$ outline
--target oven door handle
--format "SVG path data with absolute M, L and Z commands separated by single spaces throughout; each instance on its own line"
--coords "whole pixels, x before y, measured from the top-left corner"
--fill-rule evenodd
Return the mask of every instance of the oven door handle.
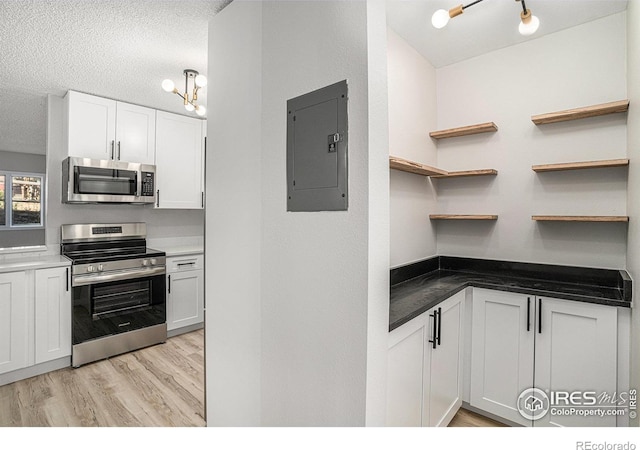
M 108 282 L 133 279 L 165 274 L 166 270 L 165 266 L 158 266 L 156 267 L 148 267 L 131 270 L 131 269 L 107 272 L 97 274 L 81 275 L 74 275 L 72 278 L 72 287 Z

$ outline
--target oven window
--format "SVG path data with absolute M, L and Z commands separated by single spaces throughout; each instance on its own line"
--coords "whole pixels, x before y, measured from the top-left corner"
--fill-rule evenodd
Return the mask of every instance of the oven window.
M 165 297 L 166 285 L 165 274 L 141 278 L 78 286 L 72 288 L 73 317 L 72 336 L 74 345 L 91 340 L 164 323 L 166 319 Z
M 75 193 L 80 194 L 130 195 L 136 195 L 137 172 L 135 171 L 112 169 L 87 167 L 75 167 L 76 184 L 75 182 Z
M 107 314 L 118 313 L 134 309 L 138 309 L 150 306 L 152 300 L 151 289 L 151 281 L 147 280 L 115 284 L 115 285 L 98 286 L 93 289 L 93 315 L 94 319 L 98 319 Z

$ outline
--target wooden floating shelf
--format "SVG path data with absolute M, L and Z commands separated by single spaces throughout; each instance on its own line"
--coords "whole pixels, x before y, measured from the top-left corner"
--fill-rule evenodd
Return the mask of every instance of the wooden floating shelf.
M 540 221 L 570 222 L 628 222 L 630 217 L 626 216 L 562 216 L 556 215 L 552 216 L 534 215 L 531 220 Z
M 499 215 L 470 215 L 448 214 L 433 214 L 428 217 L 432 220 L 497 220 Z
M 577 162 L 553 164 L 537 165 L 532 165 L 532 170 L 536 172 L 543 172 L 560 171 L 586 169 L 603 168 L 628 166 L 630 160 L 626 159 L 617 159 L 613 160 L 605 160 L 595 161 Z
M 389 160 L 390 168 L 393 169 L 426 176 L 441 175 L 447 175 L 447 171 L 433 167 L 396 157 L 390 155 Z
M 574 120 L 616 113 L 620 113 L 628 111 L 629 104 L 629 100 L 621 100 L 618 101 L 589 106 L 543 114 L 531 116 L 531 120 L 537 125 L 553 123 Z
M 436 139 L 440 139 L 456 137 L 497 131 L 498 128 L 496 124 L 492 122 L 488 122 L 479 124 L 461 127 L 435 131 L 429 133 L 430 137 Z
M 497 175 L 497 170 L 493 169 L 482 169 L 478 170 L 456 171 L 449 172 L 445 175 L 437 175 L 431 177 L 433 178 L 454 178 L 459 177 L 482 176 L 486 176 Z

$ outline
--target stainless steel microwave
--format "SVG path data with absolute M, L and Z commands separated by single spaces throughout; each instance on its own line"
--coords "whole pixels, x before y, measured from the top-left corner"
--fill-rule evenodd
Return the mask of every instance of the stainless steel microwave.
M 62 199 L 63 203 L 113 203 L 152 204 L 155 200 L 155 165 L 106 160 L 98 160 L 75 157 L 68 157 L 63 162 L 63 176 Z

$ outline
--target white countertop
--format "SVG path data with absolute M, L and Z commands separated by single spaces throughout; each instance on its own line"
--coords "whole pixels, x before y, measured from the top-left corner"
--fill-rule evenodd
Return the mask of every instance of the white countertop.
M 180 246 L 167 246 L 153 247 L 157 250 L 164 251 L 167 257 L 182 256 L 199 254 L 203 254 L 204 250 L 202 246 L 196 245 L 184 245 Z
M 21 255 L 19 256 L 7 256 L 1 259 L 0 260 L 0 273 L 15 272 L 20 271 L 41 269 L 70 266 L 72 261 L 61 255 L 42 255 L 38 256 L 34 255 Z

